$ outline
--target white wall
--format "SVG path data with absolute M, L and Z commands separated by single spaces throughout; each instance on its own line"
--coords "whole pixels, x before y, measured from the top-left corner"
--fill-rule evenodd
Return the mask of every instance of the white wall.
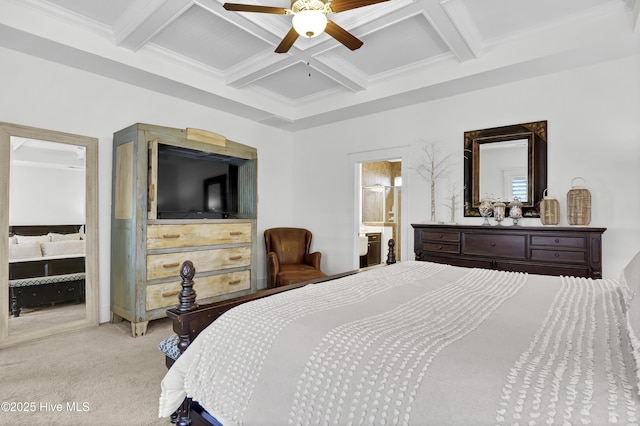
M 67 224 L 81 225 L 85 224 L 85 171 L 80 169 L 67 169 L 48 167 L 23 166 L 15 164 L 11 167 L 9 225 L 63 225 Z
M 462 189 L 463 172 L 462 163 L 463 133 L 467 131 L 540 120 L 548 120 L 548 185 L 560 201 L 562 215 L 560 225 L 566 225 L 566 192 L 570 189 L 572 177 L 583 176 L 592 194 L 592 226 L 607 227 L 603 239 L 604 277 L 617 278 L 624 266 L 640 248 L 640 199 L 638 189 L 640 174 L 640 55 L 606 63 L 483 90 L 300 132 L 296 135 L 294 176 L 322 176 L 322 179 L 297 179 L 295 189 L 294 220 L 300 225 L 307 226 L 314 231 L 314 248 L 326 252 L 323 261 L 330 273 L 347 269 L 352 265 L 351 254 L 346 248 L 355 237 L 352 233 L 353 205 L 349 197 L 351 190 L 348 157 L 350 153 L 376 150 L 385 147 L 411 144 L 415 163 L 409 167 L 417 167 L 424 142 L 436 143 L 441 155 L 455 153 L 459 161 L 451 170 L 451 178 Z M 409 223 L 427 222 L 430 217 L 428 184 L 413 171 L 403 179 L 403 193 L 409 185 Z M 444 179 L 440 184 L 437 220 L 448 220 L 448 208 L 443 205 L 449 183 Z M 461 207 L 457 215 L 458 223 L 481 224 L 481 218 L 463 218 Z M 540 225 L 539 219 L 524 219 L 524 225 Z M 409 253 L 413 253 L 413 238 L 404 241 Z
M 111 155 L 113 132 L 138 121 L 178 128 L 194 127 L 214 131 L 258 149 L 258 185 L 259 281 L 265 278 L 263 230 L 275 226 L 306 226 L 314 232 L 313 248 L 323 251 L 323 268 L 331 274 L 352 268 L 355 254 L 353 176 L 349 154 L 409 146 L 415 159 L 419 158 L 423 141 L 436 143 L 443 156 L 450 152 L 460 155 L 460 161 L 452 168 L 451 179 L 462 187 L 462 139 L 464 131 L 548 119 L 549 141 L 549 185 L 560 197 L 562 212 L 566 211 L 564 197 L 574 176 L 584 176 L 593 198 L 592 225 L 608 227 L 604 237 L 604 275 L 617 278 L 624 264 L 640 249 L 640 200 L 637 188 L 640 177 L 640 56 L 506 85 L 290 134 L 237 117 L 5 49 L 0 50 L 3 65 L 0 69 L 0 121 L 97 137 L 100 145 L 100 321 L 109 319 Z M 428 221 L 429 199 L 427 183 L 409 171 L 403 179 L 403 195 L 408 201 L 408 220 L 405 224 Z M 438 219 L 448 219 L 447 208 L 438 201 Z M 413 253 L 413 239 L 407 237 L 403 251 Z M 459 211 L 458 220 L 465 223 L 480 223 L 478 218 L 463 218 Z M 525 225 L 538 225 L 539 220 L 527 219 Z M 564 214 L 561 224 L 567 224 Z
M 266 275 L 264 245 L 262 233 L 266 228 L 290 223 L 292 219 L 292 178 L 290 169 L 282 166 L 292 163 L 292 135 L 245 119 L 111 80 L 102 77 L 5 49 L 0 48 L 0 91 L 2 98 L 0 105 L 0 121 L 95 137 L 99 139 L 99 207 L 100 247 L 99 276 L 100 322 L 108 321 L 110 314 L 110 233 L 112 137 L 114 132 L 137 122 L 141 122 L 179 128 L 198 128 L 212 131 L 225 135 L 228 139 L 255 147 L 258 151 L 258 188 L 259 282 L 264 282 Z

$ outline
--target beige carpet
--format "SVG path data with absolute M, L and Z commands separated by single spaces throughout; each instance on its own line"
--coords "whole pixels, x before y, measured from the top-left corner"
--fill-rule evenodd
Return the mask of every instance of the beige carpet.
M 170 425 L 170 420 L 157 418 L 160 382 L 166 371 L 164 356 L 157 348 L 158 343 L 171 334 L 171 323 L 167 318 L 150 322 L 146 336 L 131 338 L 130 324 L 125 321 L 115 324 L 104 324 L 96 328 L 56 336 L 0 350 L 0 400 L 2 407 L 0 414 L 0 424 L 51 425 Z M 11 408 L 26 408 L 32 412 L 7 412 L 7 403 L 13 403 Z
M 69 303 L 59 304 L 52 306 L 43 306 L 31 308 L 23 308 L 19 317 L 9 316 L 9 334 L 18 333 L 27 330 L 32 330 L 45 325 L 49 326 L 57 324 L 61 324 L 83 319 L 86 316 L 85 303 L 78 304 L 71 302 Z

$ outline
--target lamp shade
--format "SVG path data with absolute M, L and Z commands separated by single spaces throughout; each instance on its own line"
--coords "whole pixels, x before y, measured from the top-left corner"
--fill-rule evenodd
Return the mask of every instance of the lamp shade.
M 326 16 L 323 12 L 315 10 L 303 10 L 294 14 L 292 21 L 293 26 L 297 33 L 301 36 L 309 38 L 315 37 L 323 32 L 327 24 L 327 20 Z

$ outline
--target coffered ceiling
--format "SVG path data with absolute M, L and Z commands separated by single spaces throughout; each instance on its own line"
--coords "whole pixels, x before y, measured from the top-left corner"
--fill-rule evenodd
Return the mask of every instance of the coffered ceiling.
M 639 0 L 393 0 L 332 15 L 328 17 L 365 43 L 359 50 L 351 51 L 325 33 L 312 39 L 298 38 L 288 53 L 278 54 L 273 51 L 291 27 L 291 16 L 226 11 L 219 0 L 0 0 L 0 45 L 242 116 L 274 127 L 297 130 L 570 68 L 640 52 Z M 239 3 L 289 8 L 288 0 L 232 0 Z

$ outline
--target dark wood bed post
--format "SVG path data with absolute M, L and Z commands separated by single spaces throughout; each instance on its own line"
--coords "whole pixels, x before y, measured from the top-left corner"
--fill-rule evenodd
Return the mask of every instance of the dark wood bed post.
M 386 263 L 387 265 L 394 264 L 396 263 L 395 248 L 395 243 L 394 239 L 389 239 L 388 244 L 388 250 Z

